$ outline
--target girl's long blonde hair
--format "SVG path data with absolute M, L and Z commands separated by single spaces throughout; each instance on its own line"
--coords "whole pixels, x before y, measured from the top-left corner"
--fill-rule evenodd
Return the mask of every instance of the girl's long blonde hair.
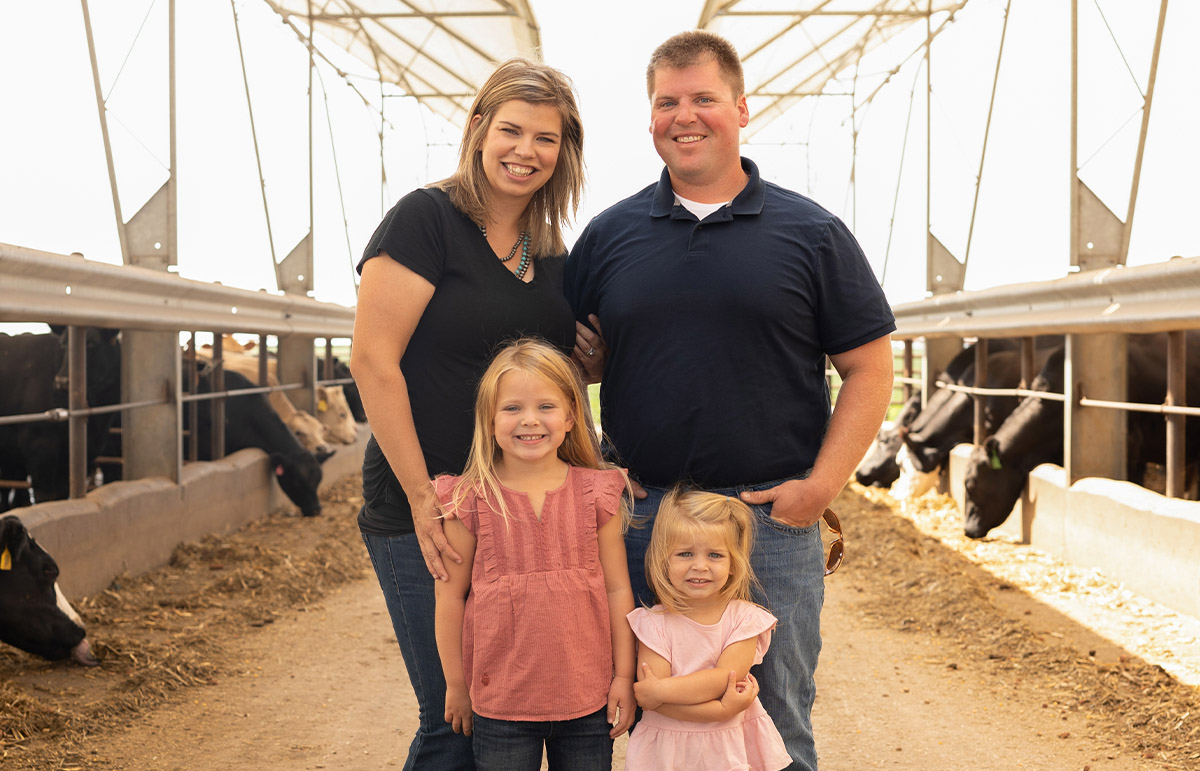
M 501 450 L 493 434 L 500 380 L 508 373 L 521 372 L 541 377 L 560 390 L 574 423 L 557 452 L 558 457 L 571 466 L 594 469 L 618 468 L 603 459 L 585 387 L 576 366 L 566 355 L 542 340 L 524 338 L 505 345 L 494 358 L 482 377 L 477 390 L 473 441 L 468 460 L 461 479 L 453 491 L 452 506 L 460 507 L 471 492 L 483 497 L 506 521 L 508 514 L 496 471 L 496 463 L 501 456 Z M 632 493 L 627 479 L 626 492 L 621 507 L 622 531 L 628 526 L 631 509 Z
M 478 92 L 465 125 L 457 168 L 450 177 L 430 186 L 446 190 L 453 204 L 479 225 L 486 225 L 492 190 L 482 166 L 481 147 L 496 113 L 504 103 L 515 100 L 556 107 L 562 118 L 562 129 L 557 164 L 549 180 L 532 196 L 519 227 L 530 234 L 529 250 L 534 258 L 562 254 L 566 249 L 561 230 L 577 212 L 584 185 L 583 127 L 571 80 L 560 71 L 546 65 L 515 57 L 499 65 Z M 481 121 L 473 122 L 473 116 L 481 116 Z
M 645 558 L 646 577 L 660 604 L 672 612 L 681 613 L 688 609 L 688 601 L 672 584 L 669 577 L 669 558 L 677 543 L 686 537 L 701 532 L 722 537 L 728 548 L 730 559 L 729 578 L 719 593 L 726 601 L 741 600 L 752 602 L 751 592 L 757 581 L 750 563 L 750 555 L 753 544 L 754 518 L 749 506 L 737 499 L 713 493 L 686 490 L 676 487 L 667 493 L 659 506 Z

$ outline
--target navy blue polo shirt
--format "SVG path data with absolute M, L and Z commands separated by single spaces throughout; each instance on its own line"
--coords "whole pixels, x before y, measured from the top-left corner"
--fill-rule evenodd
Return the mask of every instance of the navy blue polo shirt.
M 642 483 L 666 486 L 685 479 L 707 488 L 759 483 L 795 475 L 812 468 L 830 416 L 830 400 L 824 373 L 824 355 L 845 352 L 884 336 L 896 328 L 891 309 L 858 243 L 840 220 L 807 197 L 762 180 L 754 162 L 741 159 L 750 181 L 731 203 L 700 221 L 676 201 L 666 168 L 658 182 L 611 207 L 590 221 L 571 252 L 565 274 L 565 291 L 578 319 L 597 314 L 610 350 L 601 386 L 602 423 L 622 462 Z

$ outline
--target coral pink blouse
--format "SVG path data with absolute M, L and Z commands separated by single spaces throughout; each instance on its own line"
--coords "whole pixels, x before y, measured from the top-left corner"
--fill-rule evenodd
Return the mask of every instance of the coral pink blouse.
M 570 467 L 564 485 L 547 493 L 539 521 L 526 494 L 501 487 L 508 510 L 507 522 L 480 495 L 470 494 L 452 511 L 478 539 L 463 624 L 463 665 L 474 712 L 488 718 L 522 721 L 568 720 L 587 715 L 606 705 L 613 674 L 609 611 L 596 531 L 618 512 L 625 483 L 622 471 Z M 440 477 L 434 481 L 438 497 L 449 510 L 458 477 Z

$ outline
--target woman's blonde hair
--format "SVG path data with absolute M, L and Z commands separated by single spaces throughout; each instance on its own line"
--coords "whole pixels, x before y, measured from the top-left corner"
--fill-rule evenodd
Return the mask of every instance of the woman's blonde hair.
M 722 537 L 729 551 L 730 563 L 729 576 L 719 595 L 727 601 L 736 600 L 752 601 L 751 590 L 757 583 L 750 561 L 754 529 L 753 513 L 743 501 L 713 493 L 686 490 L 676 487 L 667 493 L 659 506 L 645 558 L 646 579 L 660 602 L 668 611 L 680 613 L 688 609 L 688 600 L 672 584 L 669 577 L 669 559 L 675 547 L 682 539 L 700 533 Z
M 501 450 L 494 436 L 494 429 L 500 382 L 507 373 L 518 372 L 539 376 L 555 386 L 562 394 L 568 411 L 574 422 L 557 451 L 558 457 L 569 465 L 593 469 L 617 468 L 603 459 L 597 434 L 591 415 L 590 402 L 578 369 L 566 355 L 544 341 L 526 338 L 505 345 L 494 358 L 482 377 L 477 389 L 473 440 L 468 460 L 461 479 L 453 490 L 452 505 L 461 506 L 471 491 L 482 497 L 506 520 L 508 514 L 496 472 L 496 464 L 501 456 Z M 631 510 L 632 493 L 627 480 L 626 493 L 621 507 L 622 529 L 627 527 Z
M 481 152 L 483 142 L 497 112 L 504 103 L 515 100 L 556 107 L 563 119 L 557 164 L 549 180 L 534 195 L 527 206 L 519 228 L 530 233 L 529 249 L 535 258 L 561 254 L 566 251 L 561 228 L 577 214 L 584 183 L 583 140 L 582 122 L 571 80 L 557 69 L 516 57 L 502 63 L 481 87 L 470 109 L 470 115 L 464 128 L 457 168 L 451 177 L 431 185 L 447 191 L 453 204 L 479 225 L 485 225 L 490 207 L 491 188 L 483 168 Z

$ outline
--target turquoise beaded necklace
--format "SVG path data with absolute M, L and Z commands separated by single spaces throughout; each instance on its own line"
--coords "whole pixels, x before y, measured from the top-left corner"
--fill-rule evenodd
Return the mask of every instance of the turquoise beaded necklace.
M 515 243 L 507 256 L 499 258 L 501 262 L 508 262 L 514 257 L 519 247 L 521 248 L 522 255 L 517 268 L 514 274 L 518 280 L 522 280 L 527 272 L 530 264 L 529 247 L 529 241 L 530 239 L 528 231 L 521 231 Z M 480 230 L 486 241 L 487 237 L 487 231 L 486 226 L 480 225 Z

